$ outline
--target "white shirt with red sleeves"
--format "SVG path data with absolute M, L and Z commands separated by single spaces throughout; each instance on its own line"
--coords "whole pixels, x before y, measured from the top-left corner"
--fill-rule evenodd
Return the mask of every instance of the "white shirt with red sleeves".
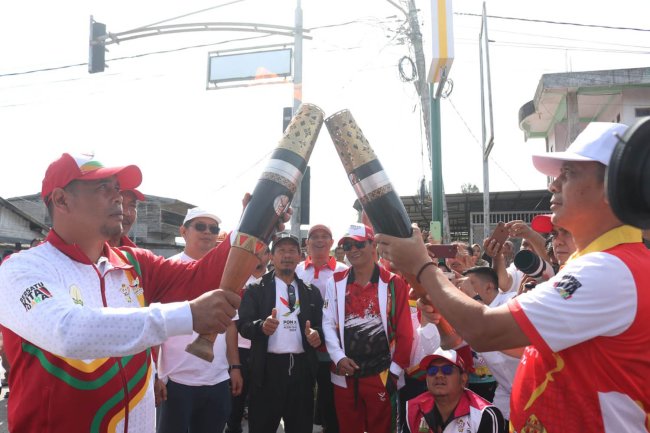
M 348 266 L 343 263 L 336 261 L 335 257 L 330 257 L 327 263 L 320 267 L 316 267 L 313 263 L 310 255 L 305 261 L 299 263 L 295 271 L 299 278 L 307 285 L 312 284 L 320 289 L 322 298 L 325 299 L 327 281 L 332 277 L 335 272 L 339 272 L 348 269 Z
M 525 352 L 513 384 L 510 419 L 515 432 L 529 431 L 568 432 L 647 432 L 650 424 L 650 253 L 641 242 L 640 231 L 627 226 L 621 226 L 606 233 L 573 258 L 556 276 L 527 293 L 513 299 L 508 304 L 513 316 L 532 343 Z

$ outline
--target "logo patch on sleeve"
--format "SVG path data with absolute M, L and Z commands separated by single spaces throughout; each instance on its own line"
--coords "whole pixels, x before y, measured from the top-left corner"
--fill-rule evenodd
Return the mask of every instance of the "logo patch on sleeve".
M 573 276 L 571 275 L 566 275 L 558 282 L 554 283 L 554 287 L 559 294 L 565 299 L 570 299 L 575 291 L 583 285 Z
M 27 312 L 35 305 L 47 299 L 52 297 L 52 295 L 42 282 L 40 282 L 28 288 L 24 292 L 20 299 L 20 300 Z

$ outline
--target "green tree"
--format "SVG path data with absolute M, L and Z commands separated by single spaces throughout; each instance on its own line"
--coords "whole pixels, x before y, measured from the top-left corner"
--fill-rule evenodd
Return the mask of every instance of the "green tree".
M 478 187 L 474 184 L 469 183 L 465 183 L 461 185 L 461 192 L 464 193 L 476 193 L 480 192 Z

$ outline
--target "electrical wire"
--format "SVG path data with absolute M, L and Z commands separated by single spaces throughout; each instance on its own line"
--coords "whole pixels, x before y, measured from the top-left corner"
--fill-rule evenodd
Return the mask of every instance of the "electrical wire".
M 454 104 L 450 96 L 444 99 L 449 102 L 451 106 L 458 116 L 464 125 L 467 130 L 481 150 L 481 153 L 483 153 L 483 147 L 478 139 L 471 129 L 470 127 Z M 491 156 L 487 157 L 501 170 L 517 189 L 517 190 L 522 191 L 521 187 L 517 184 L 507 171 L 500 165 L 496 159 Z
M 515 17 L 492 15 L 486 15 L 487 18 L 518 21 L 560 25 L 594 28 L 598 28 L 612 30 L 623 30 L 645 32 L 650 32 L 650 29 L 638 28 L 633 27 L 613 26 L 594 24 L 577 23 L 573 22 L 559 21 Z M 465 16 L 482 17 L 482 14 L 459 12 L 454 12 L 454 15 Z

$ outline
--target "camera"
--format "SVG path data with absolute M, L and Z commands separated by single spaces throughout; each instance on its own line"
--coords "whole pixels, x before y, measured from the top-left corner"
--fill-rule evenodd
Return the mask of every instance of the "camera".
M 546 280 L 554 276 L 555 272 L 552 266 L 531 251 L 527 250 L 521 250 L 514 255 L 514 263 L 517 269 L 529 276 L 537 279 Z
M 615 215 L 625 223 L 643 229 L 650 229 L 650 117 L 644 117 L 631 126 L 620 139 L 615 147 L 607 170 L 606 183 L 609 202 Z

